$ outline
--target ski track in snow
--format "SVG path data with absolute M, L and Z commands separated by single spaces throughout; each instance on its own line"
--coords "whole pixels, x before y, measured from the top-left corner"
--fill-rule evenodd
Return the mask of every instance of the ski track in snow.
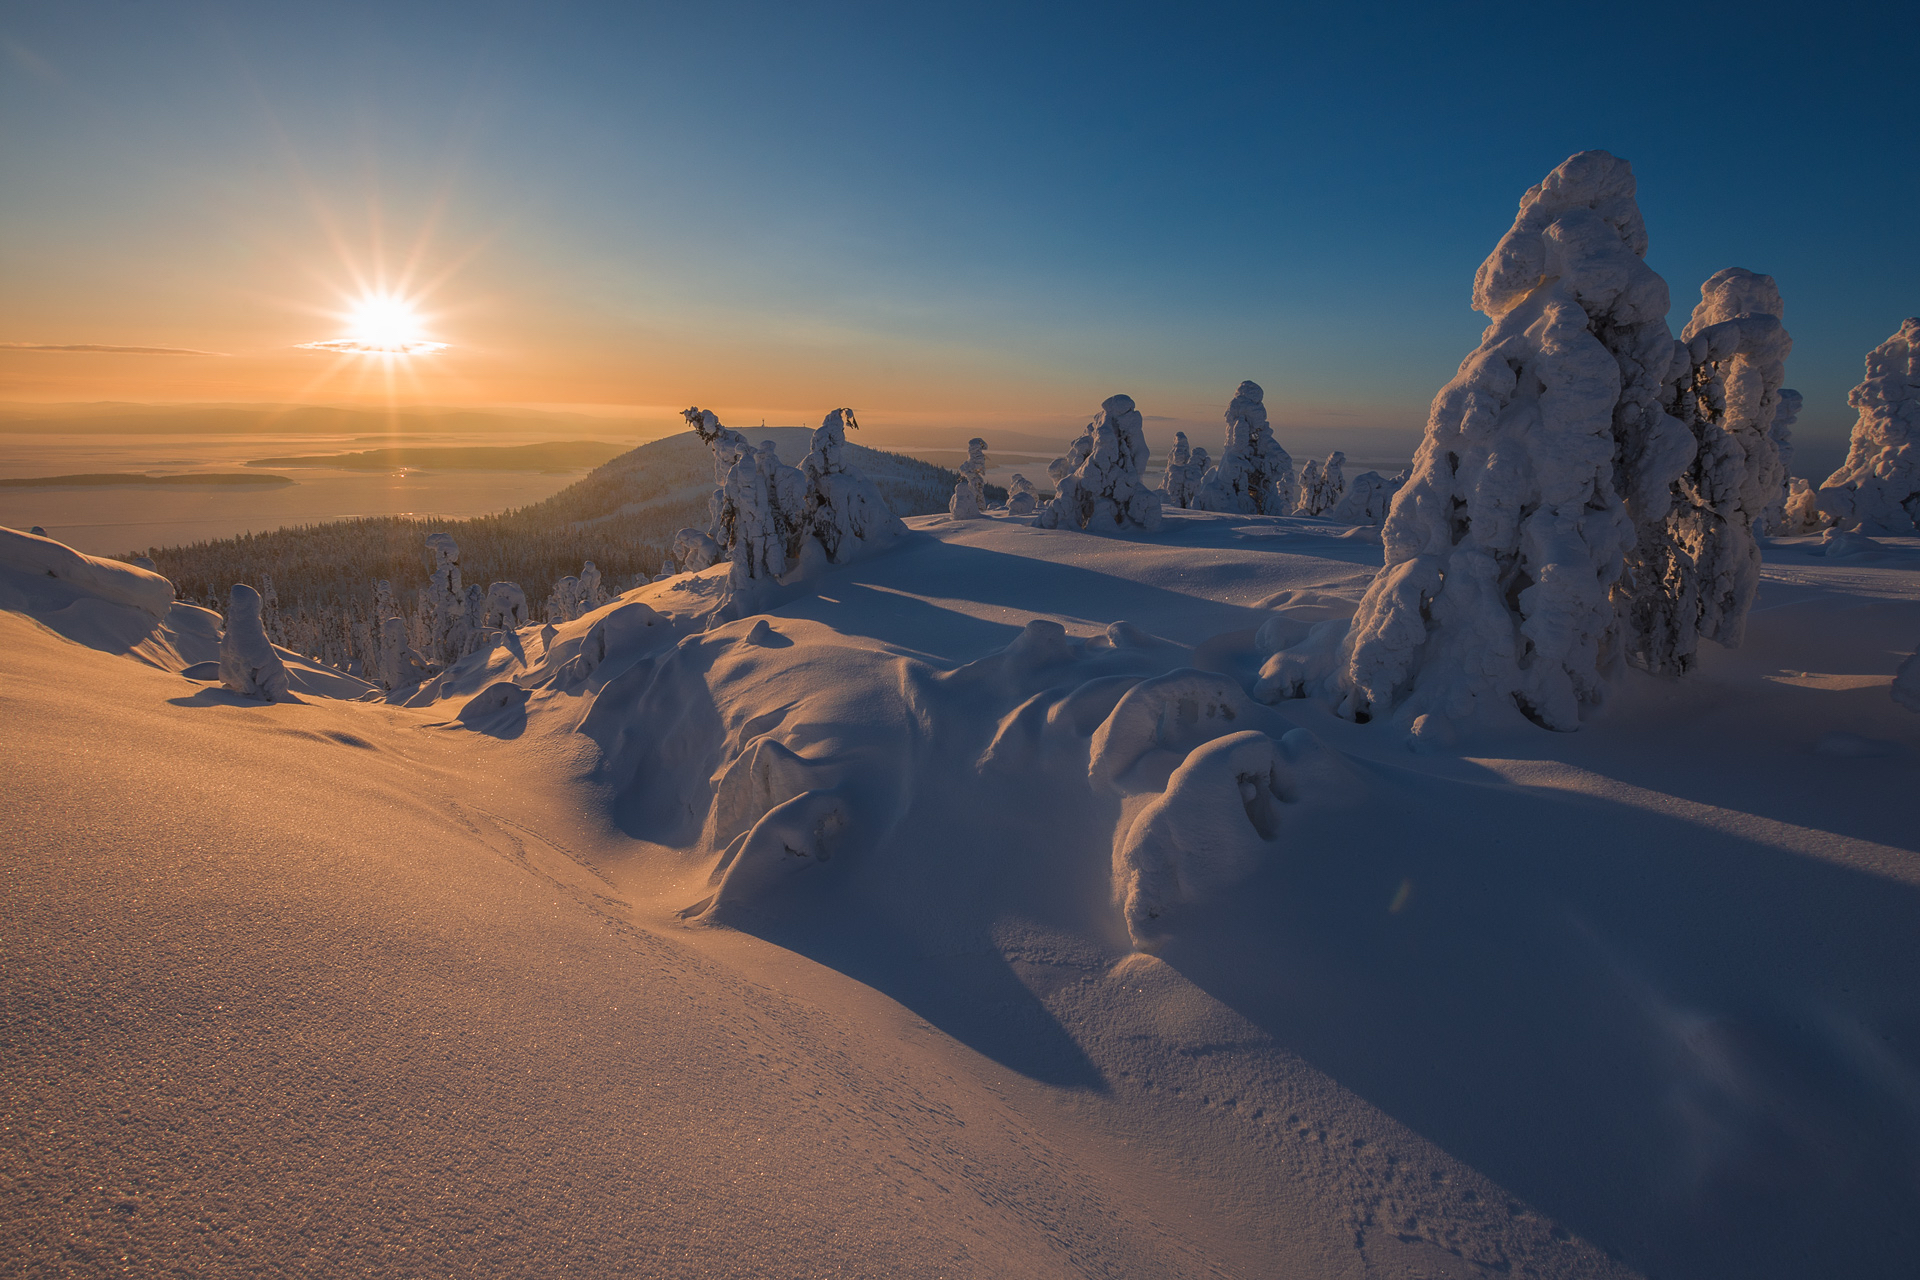
M 896 550 L 760 596 L 742 618 L 703 630 L 726 567 L 647 586 L 556 630 L 524 629 L 398 704 L 341 701 L 365 688 L 284 653 L 293 699 L 268 704 L 219 689 L 213 615 L 177 605 L 167 619 L 0 567 L 0 830 L 7 831 L 4 1235 L 25 1270 L 548 1275 L 1894 1276 L 1909 1267 L 1920 1217 L 1920 954 L 1920 721 L 1887 697 L 1894 668 L 1920 635 L 1920 539 L 1830 564 L 1810 538 L 1770 546 L 1746 641 L 1680 682 L 1630 673 L 1580 733 L 1484 737 L 1455 754 L 1412 754 L 1389 724 L 1352 725 L 1317 702 L 1223 702 L 1230 718 L 1193 720 L 1189 689 L 1253 686 L 1256 627 L 1276 613 L 1314 623 L 1360 601 L 1382 549 L 1324 521 L 1167 511 L 1161 533 L 1097 537 L 1002 519 L 917 518 Z M 1181 763 L 1234 731 L 1294 744 L 1323 743 L 1283 754 L 1275 831 L 1250 869 L 1180 862 L 1156 955 L 1136 952 L 1112 889 L 1120 849 L 1139 857 L 1157 801 L 1179 833 Z M 1821 754 L 1832 733 L 1854 734 L 1881 754 Z M 625 625 L 637 600 L 676 620 L 670 628 Z

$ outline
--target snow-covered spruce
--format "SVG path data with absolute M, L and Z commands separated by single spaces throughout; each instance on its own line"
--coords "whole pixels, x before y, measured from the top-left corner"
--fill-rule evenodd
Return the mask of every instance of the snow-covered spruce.
M 1344 470 L 1345 454 L 1336 450 L 1324 464 L 1311 459 L 1302 470 L 1299 483 L 1297 514 L 1308 516 L 1324 516 L 1337 506 L 1346 489 Z
M 1782 536 L 1802 536 L 1818 532 L 1827 526 L 1829 519 L 1822 511 L 1819 504 L 1819 493 L 1807 479 L 1792 476 L 1788 481 L 1786 496 L 1778 522 L 1769 532 Z
M 1209 511 L 1243 514 L 1289 515 L 1294 511 L 1296 502 L 1293 461 L 1273 437 L 1263 401 L 1263 388 L 1251 381 L 1242 381 L 1226 411 L 1226 436 L 1221 458 L 1204 476 L 1195 505 Z
M 612 597 L 603 584 L 602 575 L 592 561 L 588 560 L 584 564 L 579 579 L 581 585 L 584 608 L 590 611 L 608 603 Z
M 977 499 L 973 486 L 964 478 L 956 483 L 949 505 L 949 513 L 953 519 L 980 519 L 985 518 Z
M 831 563 L 841 564 L 892 543 L 906 533 L 905 525 L 886 504 L 875 484 L 845 459 L 845 429 L 858 426 L 851 409 L 843 408 L 830 411 L 812 437 L 811 448 L 800 469 L 808 483 L 804 529 L 819 541 Z
M 1078 464 L 1055 475 L 1056 497 L 1038 512 L 1036 527 L 1109 532 L 1129 528 L 1158 530 L 1162 519 L 1159 492 L 1147 486 L 1144 471 L 1149 455 L 1141 416 L 1130 396 L 1116 395 L 1108 398 L 1067 457 L 1080 456 Z
M 1197 498 L 1204 471 L 1196 475 L 1192 466 L 1193 455 L 1186 433 L 1179 431 L 1165 471 L 1162 487 L 1163 505 L 1181 509 L 1192 509 Z
M 1008 513 L 1014 516 L 1031 516 L 1038 510 L 1038 498 L 1034 485 L 1021 474 L 1015 473 L 1009 482 Z
M 1373 470 L 1356 475 L 1348 484 L 1344 495 L 1327 514 L 1328 518 L 1338 522 L 1355 525 L 1379 525 L 1385 522 L 1394 495 L 1405 485 L 1410 473 L 1402 472 L 1389 480 Z
M 443 664 L 455 661 L 468 651 L 469 633 L 466 598 L 459 566 L 459 549 L 453 537 L 445 532 L 432 532 L 425 537 L 425 552 L 430 578 L 421 595 L 420 608 L 426 631 L 427 657 L 434 663 Z
M 1894 701 L 1909 710 L 1920 714 L 1920 647 L 1916 647 L 1915 652 L 1904 660 L 1898 669 L 1891 690 L 1891 695 Z
M 391 691 L 401 691 L 417 686 L 433 674 L 431 666 L 422 660 L 410 644 L 406 619 L 397 616 L 386 618 L 381 625 L 381 667 L 379 683 Z
M 1793 493 L 1792 460 L 1794 452 L 1791 429 L 1804 405 L 1804 398 L 1797 390 L 1783 387 L 1779 390 L 1770 435 L 1782 474 L 1782 483 L 1760 518 L 1759 531 L 1770 536 L 1790 533 L 1785 516 L 1786 503 Z
M 708 533 L 699 529 L 688 527 L 677 531 L 672 546 L 672 554 L 679 566 L 677 572 L 695 572 L 709 567 L 718 562 L 722 554 L 722 549 Z M 663 566 L 663 575 L 675 572 L 670 563 Z
M 983 438 L 975 437 L 968 440 L 968 458 L 958 469 L 961 476 L 971 489 L 976 510 L 984 510 L 988 504 L 985 488 L 985 479 L 987 467 L 986 443 Z
M 1689 458 L 1692 436 L 1659 405 L 1662 381 L 1673 354 L 1667 285 L 1642 260 L 1648 243 L 1629 164 L 1602 151 L 1575 154 L 1523 197 L 1514 224 L 1476 274 L 1473 306 L 1491 318 L 1480 345 L 1436 398 L 1412 474 L 1382 529 L 1386 561 L 1355 614 L 1333 682 L 1342 715 L 1364 720 L 1391 712 L 1420 739 L 1486 712 L 1514 707 L 1541 726 L 1570 731 L 1606 695 L 1619 627 L 1612 597 L 1639 519 L 1666 519 L 1672 482 Z
M 1783 307 L 1772 277 L 1733 267 L 1710 277 L 1676 348 L 1668 375 L 1670 415 L 1685 424 L 1697 444 L 1692 460 L 1674 484 L 1674 504 L 1662 526 L 1641 531 L 1633 556 L 1633 575 L 1627 597 L 1627 655 L 1634 664 L 1657 674 L 1683 674 L 1693 667 L 1700 638 L 1737 647 L 1758 586 L 1761 556 L 1754 527 L 1777 497 L 1784 503 L 1785 479 L 1771 434 L 1791 341 L 1781 321 Z
M 237 694 L 269 701 L 284 699 L 289 694 L 289 677 L 283 662 L 267 637 L 262 620 L 262 597 L 252 586 L 236 584 L 231 588 L 227 613 L 219 647 L 219 668 L 221 681 L 225 688 Z
M 1846 529 L 1872 534 L 1912 535 L 1920 532 L 1920 317 L 1907 318 L 1896 333 L 1866 356 L 1866 378 L 1849 392 L 1849 404 L 1858 411 L 1846 461 L 1819 489 L 1820 509 Z
M 517 631 L 530 621 L 525 591 L 516 583 L 501 581 L 491 583 L 488 588 L 482 621 L 483 627 L 490 630 Z

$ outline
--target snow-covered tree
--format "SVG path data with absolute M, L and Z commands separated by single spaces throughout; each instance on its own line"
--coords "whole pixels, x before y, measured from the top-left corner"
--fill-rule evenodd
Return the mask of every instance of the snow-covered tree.
M 584 608 L 589 611 L 600 607 L 608 603 L 612 597 L 603 585 L 602 576 L 592 560 L 587 560 L 584 564 L 579 576 Z
M 693 528 L 682 528 L 676 533 L 671 552 L 680 564 L 679 572 L 695 572 L 717 564 L 724 551 L 707 532 Z
M 1038 507 L 1038 498 L 1034 485 L 1022 475 L 1015 473 L 1010 480 L 1007 507 L 1009 514 L 1015 516 L 1029 516 L 1034 514 Z
M 1295 508 L 1294 469 L 1290 455 L 1274 440 L 1263 401 L 1263 388 L 1251 381 L 1242 381 L 1226 411 L 1226 436 L 1221 458 L 1204 477 L 1194 505 L 1203 510 L 1242 514 L 1288 515 Z
M 1163 505 L 1184 509 L 1194 507 L 1205 471 L 1193 468 L 1193 453 L 1186 433 L 1177 431 L 1175 443 L 1167 464 L 1162 487 Z
M 1891 695 L 1895 702 L 1909 710 L 1920 714 L 1920 646 L 1914 653 L 1906 658 L 1898 669 L 1891 690 Z
M 527 625 L 530 620 L 525 592 L 517 583 L 501 581 L 489 585 L 482 625 L 491 630 L 515 631 Z
M 1491 320 L 1480 345 L 1436 398 L 1408 485 L 1395 500 L 1383 529 L 1385 562 L 1354 617 L 1334 678 L 1342 713 L 1360 720 L 1397 710 L 1396 719 L 1422 738 L 1487 710 L 1513 706 L 1542 726 L 1571 731 L 1585 710 L 1603 701 L 1617 659 L 1618 623 L 1613 596 L 1639 518 L 1666 517 L 1672 483 L 1687 459 L 1692 439 L 1659 405 L 1662 382 L 1673 356 L 1667 285 L 1643 261 L 1648 241 L 1627 162 L 1592 150 L 1572 157 L 1524 196 L 1514 224 L 1476 274 L 1473 305 Z
M 949 506 L 949 515 L 955 519 L 981 519 L 986 518 L 979 506 L 974 487 L 963 477 L 955 486 Z
M 547 602 L 547 621 L 551 624 L 558 624 L 575 620 L 582 616 L 584 599 L 581 581 L 576 575 L 565 575 L 554 583 Z
M 1373 470 L 1355 476 L 1347 487 L 1344 495 L 1326 515 L 1332 520 L 1353 525 L 1379 525 L 1383 523 L 1390 508 L 1393 497 L 1406 483 L 1410 473 L 1403 472 L 1389 480 Z
M 262 597 L 253 587 L 236 583 L 231 589 L 225 623 L 219 646 L 219 668 L 222 685 L 234 693 L 269 701 L 286 697 L 289 691 L 289 677 L 283 662 L 266 635 L 262 619 Z
M 906 533 L 905 526 L 886 504 L 875 484 L 847 461 L 845 454 L 845 429 L 858 426 L 851 409 L 841 408 L 828 413 L 812 437 L 811 448 L 801 467 L 809 485 L 806 528 L 818 540 L 832 563 L 844 563 L 867 551 L 889 544 Z
M 1345 454 L 1336 450 L 1324 464 L 1310 459 L 1301 472 L 1296 514 L 1311 516 L 1323 516 L 1337 506 L 1346 489 L 1344 470 Z
M 1866 357 L 1866 378 L 1849 393 L 1849 404 L 1857 410 L 1847 460 L 1819 489 L 1820 508 L 1842 528 L 1870 534 L 1913 535 L 1920 532 L 1920 316 L 1906 319 L 1897 332 Z
M 1782 483 L 1760 518 L 1758 528 L 1762 534 L 1777 535 L 1789 533 L 1785 516 L 1785 506 L 1793 492 L 1792 461 L 1794 450 L 1791 430 L 1804 404 L 1803 396 L 1796 390 L 1784 387 L 1779 390 L 1770 435 L 1782 474 Z
M 1780 320 L 1784 309 L 1772 278 L 1734 267 L 1710 277 L 1675 350 L 1668 376 L 1668 414 L 1686 425 L 1696 442 L 1695 455 L 1673 485 L 1674 503 L 1662 526 L 1642 531 L 1637 543 L 1627 605 L 1626 655 L 1635 664 L 1657 674 L 1682 674 L 1693 667 L 1700 637 L 1737 647 L 1758 586 L 1761 557 L 1754 527 L 1776 495 L 1784 496 L 1785 480 L 1771 433 L 1791 340 Z
M 420 612 L 426 633 L 425 643 L 428 660 L 436 664 L 455 661 L 467 651 L 467 619 L 465 595 L 459 565 L 459 548 L 452 536 L 444 532 L 432 532 L 425 539 L 425 554 L 431 577 L 420 598 Z
M 406 620 L 400 617 L 391 617 L 383 620 L 381 634 L 381 662 L 380 681 L 387 689 L 397 691 L 416 686 L 433 674 L 431 668 L 410 645 Z
M 968 458 L 958 469 L 961 476 L 971 489 L 976 511 L 984 510 L 987 505 L 987 496 L 985 490 L 985 479 L 987 467 L 986 444 L 984 438 L 974 437 L 968 441 Z
M 1038 528 L 1075 528 L 1104 533 L 1124 528 L 1159 529 L 1162 520 L 1159 493 L 1145 483 L 1144 471 L 1149 455 L 1141 416 L 1130 396 L 1116 395 L 1107 399 L 1074 448 L 1087 446 L 1076 467 L 1056 476 L 1056 496 L 1035 517 Z

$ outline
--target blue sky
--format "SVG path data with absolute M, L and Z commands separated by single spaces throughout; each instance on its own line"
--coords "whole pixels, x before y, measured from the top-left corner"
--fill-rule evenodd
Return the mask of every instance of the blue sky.
M 1574 150 L 1603 147 L 1634 162 L 1656 267 L 1673 287 L 1677 330 L 1707 275 L 1734 264 L 1777 276 L 1796 344 L 1789 377 L 1808 397 L 1802 435 L 1838 449 L 1862 355 L 1920 307 L 1912 12 L 1898 7 L 1471 5 L 1444 7 L 413 4 L 67 4 L 0 5 L 7 73 L 0 87 L 0 342 L 171 345 L 229 353 L 223 362 L 6 353 L 4 395 L 31 398 L 271 399 L 320 394 L 286 348 L 323 333 L 332 297 L 407 260 L 450 357 L 412 391 L 441 401 L 646 406 L 693 401 L 777 417 L 851 402 L 869 419 L 1050 425 L 1123 388 L 1173 418 L 1214 419 L 1240 377 L 1263 381 L 1277 423 L 1413 429 L 1483 323 L 1467 306 L 1473 269 L 1507 226 L 1522 192 Z

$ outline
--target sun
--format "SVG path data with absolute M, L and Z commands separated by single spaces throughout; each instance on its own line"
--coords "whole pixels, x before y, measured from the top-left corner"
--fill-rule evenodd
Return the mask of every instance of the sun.
M 448 345 L 425 338 L 425 322 L 413 301 L 398 293 L 376 292 L 363 295 L 344 312 L 347 333 L 339 338 L 299 344 L 307 348 L 345 353 L 390 356 L 423 356 L 444 349 Z

